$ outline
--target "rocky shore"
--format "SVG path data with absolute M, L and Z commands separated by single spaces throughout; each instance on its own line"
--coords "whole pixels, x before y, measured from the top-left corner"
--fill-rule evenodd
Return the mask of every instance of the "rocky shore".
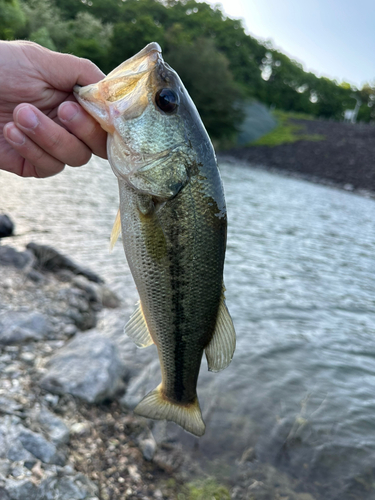
M 150 421 L 133 416 L 131 400 L 141 385 L 148 367 L 139 368 L 123 332 L 123 323 L 110 329 L 103 327 L 105 316 L 115 318 L 122 304 L 119 298 L 105 286 L 100 276 L 75 264 L 72 260 L 51 247 L 30 243 L 23 252 L 6 243 L 9 239 L 0 239 L 0 500 L 93 500 L 154 499 L 205 500 L 209 498 L 265 500 L 269 499 L 314 500 L 312 495 L 303 492 L 302 484 L 275 469 L 272 465 L 259 463 L 254 448 L 249 448 L 235 462 L 236 476 L 226 481 L 209 477 L 200 464 L 192 459 L 177 441 L 169 438 Z
M 355 191 L 371 197 L 375 191 L 375 126 L 364 124 L 356 124 L 319 120 L 302 120 L 291 119 L 290 122 L 301 127 L 302 132 L 311 136 L 319 135 L 324 136 L 324 140 L 312 141 L 305 140 L 273 146 L 251 146 L 231 149 L 222 153 L 223 156 L 242 160 L 254 165 L 282 171 L 290 175 L 298 176 L 312 181 L 340 187 L 350 191 Z

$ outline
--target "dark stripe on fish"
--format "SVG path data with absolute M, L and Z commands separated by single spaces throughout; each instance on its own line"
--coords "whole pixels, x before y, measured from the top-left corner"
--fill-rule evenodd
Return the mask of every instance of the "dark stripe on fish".
M 175 223 L 173 226 L 174 231 L 170 233 L 170 246 L 168 254 L 170 264 L 169 267 L 172 296 L 172 312 L 174 331 L 174 357 L 175 361 L 174 366 L 173 393 L 173 397 L 178 401 L 185 401 L 186 395 L 185 396 L 186 388 L 184 385 L 184 380 L 186 367 L 184 358 L 186 341 L 183 338 L 184 332 L 186 325 L 186 318 L 184 308 L 185 271 L 185 267 L 182 261 L 185 253 L 185 246 L 180 242 L 181 230 L 181 226 L 177 211 L 172 210 L 171 217 Z

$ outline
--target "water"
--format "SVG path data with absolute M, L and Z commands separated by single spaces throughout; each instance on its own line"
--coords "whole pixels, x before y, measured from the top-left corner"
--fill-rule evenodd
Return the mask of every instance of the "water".
M 239 337 L 233 364 L 219 374 L 208 373 L 204 366 L 200 375 L 199 393 L 207 425 L 206 435 L 199 441 L 199 454 L 206 460 L 233 464 L 246 448 L 254 445 L 258 460 L 270 462 L 305 482 L 306 489 L 321 498 L 375 498 L 373 485 L 375 474 L 375 262 L 374 201 L 341 191 L 238 165 L 223 164 L 221 168 L 226 194 L 229 217 L 228 249 L 225 272 L 227 302 Z M 17 224 L 17 236 L 11 243 L 20 247 L 31 240 L 52 245 L 104 276 L 107 282 L 124 300 L 125 314 L 129 315 L 137 296 L 121 245 L 117 244 L 112 254 L 108 253 L 108 239 L 117 209 L 117 181 L 105 162 L 96 159 L 82 169 L 68 169 L 62 174 L 46 180 L 22 179 L 0 171 L 0 209 L 10 214 Z M 187 448 L 194 450 L 198 440 L 181 433 L 179 437 Z

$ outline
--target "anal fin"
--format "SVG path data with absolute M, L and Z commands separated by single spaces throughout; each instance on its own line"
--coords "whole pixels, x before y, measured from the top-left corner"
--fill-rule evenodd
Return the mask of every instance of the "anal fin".
M 134 410 L 135 414 L 154 419 L 172 421 L 179 425 L 187 431 L 197 436 L 202 436 L 205 431 L 205 425 L 202 416 L 198 400 L 198 398 L 188 405 L 178 404 L 167 399 L 163 394 L 161 384 L 156 389 L 147 394 Z
M 115 244 L 121 233 L 121 224 L 120 209 L 118 209 L 118 210 L 113 227 L 111 232 L 110 241 L 110 251 L 112 251 Z
M 236 336 L 232 319 L 225 304 L 224 287 L 218 313 L 215 331 L 213 337 L 205 350 L 209 371 L 217 372 L 222 370 L 228 366 L 232 360 L 236 344 Z
M 136 308 L 125 327 L 125 332 L 134 342 L 139 348 L 144 348 L 149 346 L 154 343 L 147 326 L 145 318 L 142 310 L 140 301 L 139 301 Z

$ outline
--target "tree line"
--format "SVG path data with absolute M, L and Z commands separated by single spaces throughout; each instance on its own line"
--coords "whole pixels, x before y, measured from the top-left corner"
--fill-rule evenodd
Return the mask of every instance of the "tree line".
M 375 120 L 375 79 L 373 85 L 367 84 L 361 89 L 304 71 L 301 65 L 275 49 L 267 42 L 261 42 L 246 33 L 241 21 L 226 17 L 219 8 L 189 0 L 0 0 L 0 40 L 28 39 L 54 50 L 70 53 L 91 59 L 106 73 L 152 41 L 156 41 L 161 45 L 165 59 L 179 74 L 197 106 L 210 135 L 214 138 L 227 141 L 233 139 L 243 116 L 241 102 L 255 99 L 280 110 L 298 112 L 329 119 L 342 120 L 345 109 L 353 109 L 359 98 L 361 102 L 357 120 L 368 122 Z

